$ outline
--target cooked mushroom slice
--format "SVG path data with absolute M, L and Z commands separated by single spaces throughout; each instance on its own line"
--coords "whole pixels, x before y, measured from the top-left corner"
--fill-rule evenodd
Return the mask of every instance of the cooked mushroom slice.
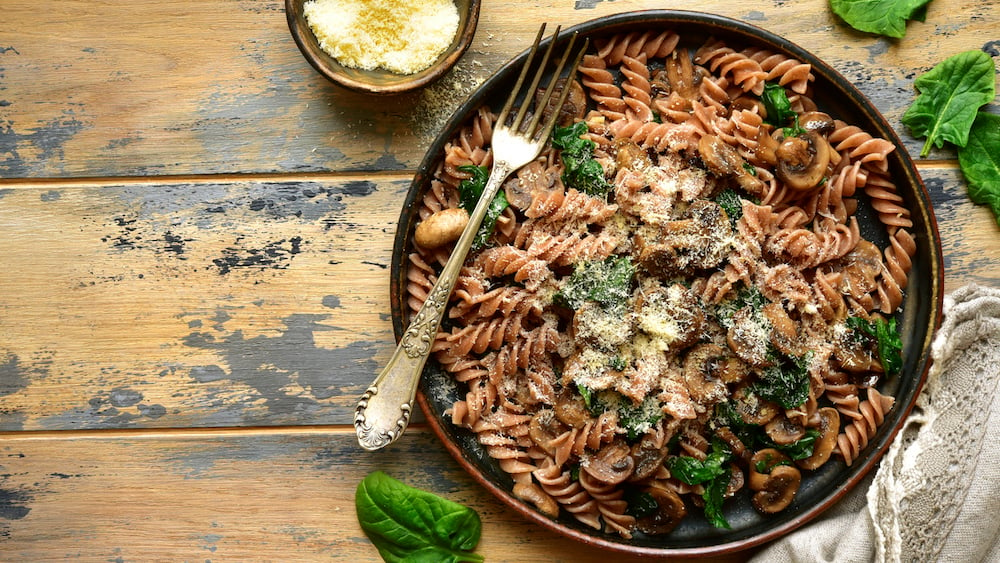
M 745 461 L 750 461 L 751 453 L 742 442 L 739 437 L 735 435 L 727 425 L 716 430 L 715 435 L 728 445 L 733 455 Z
M 584 426 L 591 418 L 591 417 L 581 396 L 564 387 L 557 397 L 554 409 L 555 417 L 561 422 L 571 427 L 578 428 Z
M 750 306 L 746 306 L 734 313 L 731 319 L 731 325 L 727 332 L 727 342 L 729 347 L 735 355 L 748 364 L 755 367 L 767 367 L 773 364 L 768 352 L 768 344 L 770 332 L 770 326 L 765 317 L 757 310 Z
M 581 469 L 600 482 L 611 485 L 615 485 L 624 481 L 633 473 L 634 463 L 629 446 L 622 441 L 616 441 L 607 445 L 595 455 L 585 459 L 581 463 Z
M 506 198 L 509 204 L 516 209 L 521 210 L 527 209 L 530 205 L 535 192 L 550 192 L 557 187 L 559 181 L 558 174 L 553 171 L 547 171 L 542 161 L 535 160 L 518 170 L 516 175 L 507 180 L 503 186 Z
M 669 350 L 675 351 L 684 349 L 697 341 L 704 318 L 704 313 L 695 295 L 681 284 L 675 284 L 666 288 L 653 283 L 642 288 L 635 302 L 635 316 L 637 328 L 646 334 L 659 340 L 666 345 Z
M 665 62 L 665 68 L 672 91 L 687 99 L 696 99 L 698 95 L 698 90 L 704 75 L 695 68 L 686 49 L 679 49 L 674 51 Z
M 817 131 L 807 131 L 796 136 L 782 138 L 775 152 L 777 160 L 776 174 L 779 179 L 792 189 L 800 191 L 810 190 L 818 185 L 825 175 L 830 161 L 831 146 Z
M 843 292 L 848 294 L 856 299 L 860 299 L 875 289 L 877 285 L 876 280 L 881 272 L 882 264 L 882 254 L 876 245 L 862 238 L 858 241 L 857 245 L 840 260 L 842 276 L 838 289 Z
M 632 445 L 631 450 L 631 455 L 635 463 L 633 474 L 630 478 L 631 481 L 641 481 L 653 475 L 662 465 L 667 455 L 667 448 L 657 443 L 656 437 L 648 433 L 638 442 Z
M 787 355 L 794 357 L 802 357 L 806 351 L 803 347 L 799 336 L 797 323 L 792 320 L 785 309 L 779 303 L 769 303 L 762 308 L 763 317 L 771 324 L 770 341 L 778 350 Z
M 761 192 L 763 188 L 762 182 L 750 173 L 745 166 L 745 161 L 735 148 L 715 135 L 703 135 L 699 141 L 698 148 L 701 158 L 709 171 L 720 178 L 734 178 L 741 187 L 753 195 Z
M 626 170 L 641 171 L 647 169 L 652 166 L 652 161 L 647 151 L 634 142 L 627 139 L 619 139 L 614 143 L 615 153 L 615 170 Z
M 564 104 L 560 110 L 556 121 L 559 126 L 567 126 L 584 118 L 587 112 L 587 98 L 582 86 L 578 81 L 574 80 L 569 83 L 570 90 Z M 566 86 L 566 79 L 562 78 L 557 81 L 556 88 L 549 100 L 548 104 L 543 111 L 542 122 L 546 121 L 557 104 L 561 91 Z M 536 104 L 541 102 L 546 89 L 540 88 L 536 90 L 535 99 Z
M 801 481 L 801 472 L 793 466 L 782 465 L 774 468 L 766 480 L 762 489 L 753 495 L 751 501 L 755 508 L 764 514 L 772 514 L 785 509 L 791 504 L 799 488 Z
M 815 131 L 825 136 L 833 132 L 835 128 L 835 122 L 828 114 L 818 111 L 811 111 L 800 114 L 799 119 L 799 125 L 804 129 L 811 131 Z
M 673 277 L 679 273 L 694 270 L 714 268 L 723 262 L 728 255 L 732 242 L 731 236 L 732 226 L 726 213 L 717 203 L 707 200 L 696 200 L 688 210 L 688 218 L 665 222 L 655 238 L 636 237 L 636 247 L 639 252 L 638 260 L 641 266 L 652 274 L 667 278 Z
M 512 490 L 514 496 L 522 500 L 529 502 L 537 507 L 540 512 L 553 518 L 557 517 L 559 513 L 559 507 L 555 500 L 533 483 L 516 483 Z
M 533 442 L 547 452 L 551 453 L 553 449 L 552 440 L 564 432 L 565 428 L 551 409 L 541 409 L 531 419 L 529 426 L 529 436 Z
M 770 439 L 776 444 L 781 445 L 789 445 L 805 437 L 806 428 L 782 415 L 773 419 L 765 425 L 765 431 Z
M 747 480 L 749 488 L 754 491 L 760 491 L 764 489 L 768 478 L 774 468 L 783 465 L 791 465 L 791 461 L 789 457 L 775 448 L 765 448 L 754 453 L 749 462 L 749 475 Z
M 414 234 L 414 240 L 417 245 L 429 249 L 441 247 L 458 239 L 469 220 L 469 214 L 463 208 L 446 208 L 438 211 L 429 216 L 416 226 Z
M 730 470 L 731 476 L 723 497 L 728 498 L 732 497 L 742 489 L 745 483 L 745 478 L 744 474 L 737 464 L 733 463 L 730 466 Z
M 587 301 L 576 310 L 573 319 L 573 334 L 576 341 L 606 353 L 611 353 L 621 345 L 631 340 L 634 333 L 634 328 L 628 317 L 619 313 L 606 309 L 596 302 L 592 301 Z
M 725 384 L 718 376 L 718 361 L 727 357 L 728 353 L 718 345 L 712 344 L 700 344 L 689 351 L 685 358 L 683 369 L 684 380 L 692 399 L 702 405 L 710 405 L 725 400 L 728 395 L 728 390 Z
M 654 485 L 642 490 L 656 502 L 657 508 L 653 513 L 637 519 L 635 528 L 646 534 L 657 535 L 666 534 L 672 531 L 686 515 L 686 508 L 682 499 L 675 491 Z
M 780 412 L 780 408 L 774 403 L 760 397 L 752 392 L 749 384 L 740 384 L 733 393 L 732 401 L 743 422 L 747 424 L 758 425 L 764 425 L 774 418 Z
M 805 469 L 813 470 L 823 465 L 829 459 L 836 444 L 840 426 L 840 419 L 838 411 L 831 407 L 822 407 L 817 412 L 820 420 L 818 426 L 821 434 L 814 444 L 812 456 L 798 461 L 799 466 Z

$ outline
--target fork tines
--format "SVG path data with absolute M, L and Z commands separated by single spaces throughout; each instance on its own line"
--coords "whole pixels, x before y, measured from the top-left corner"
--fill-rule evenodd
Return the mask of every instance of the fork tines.
M 523 100 L 510 126 L 511 131 L 527 135 L 532 139 L 543 139 L 549 135 L 555 122 L 554 118 L 548 120 L 540 130 L 535 130 L 553 93 L 557 89 L 556 85 L 570 56 L 577 38 L 577 32 L 573 33 L 551 77 L 542 97 L 536 104 L 536 109 L 526 127 L 523 121 L 529 107 L 532 94 L 536 90 L 544 75 L 553 51 L 558 40 L 561 26 L 557 26 L 533 77 L 530 85 L 523 93 Z M 546 26 L 543 22 L 538 32 L 510 96 L 508 98 L 497 120 L 497 124 L 506 124 L 512 105 L 519 94 L 530 69 L 534 62 Z M 574 58 L 568 72 L 570 78 L 574 75 L 589 44 L 589 39 L 586 39 Z M 553 113 L 557 114 L 567 98 L 570 88 L 562 87 Z

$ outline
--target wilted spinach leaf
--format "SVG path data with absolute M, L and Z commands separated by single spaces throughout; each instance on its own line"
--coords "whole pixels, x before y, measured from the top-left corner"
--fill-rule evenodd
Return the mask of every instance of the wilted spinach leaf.
M 786 409 L 790 409 L 798 407 L 808 399 L 810 384 L 807 366 L 811 353 L 801 358 L 795 358 L 781 357 L 776 365 L 764 369 L 759 380 L 752 387 L 753 392 L 766 399 L 779 404 Z
M 713 441 L 711 451 L 704 461 L 688 456 L 679 456 L 668 459 L 667 466 L 672 476 L 685 483 L 691 485 L 704 484 L 704 490 L 702 497 L 705 503 L 704 510 L 706 518 L 714 527 L 730 529 L 730 525 L 722 512 L 722 507 L 725 491 L 729 484 L 732 474 L 729 468 L 729 463 L 732 458 L 732 453 L 717 441 Z
M 933 146 L 942 147 L 945 140 L 962 148 L 967 144 L 970 130 L 980 107 L 995 98 L 995 70 L 992 58 L 983 51 L 971 50 L 952 56 L 917 78 L 914 83 L 920 94 L 902 117 L 902 121 L 916 137 L 927 137 L 920 156 L 926 156 Z
M 561 159 L 564 165 L 564 170 L 562 178 L 567 187 L 573 188 L 592 196 L 605 196 L 611 187 L 605 178 L 603 167 L 593 157 L 593 152 L 596 144 L 592 141 L 580 137 L 589 131 L 586 122 L 578 122 L 570 126 L 554 128 L 552 135 L 552 145 L 561 150 Z
M 926 13 L 926 6 L 931 0 L 830 0 L 831 9 L 847 23 L 856 30 L 898 38 L 904 37 L 906 31 L 905 27 L 907 20 L 923 21 Z
M 438 563 L 481 562 L 485 558 L 472 552 L 478 543 L 481 531 L 481 522 L 477 513 L 471 509 L 428 492 L 406 485 L 377 470 L 369 474 L 358 486 L 355 497 L 356 511 L 361 526 L 387 563 L 418 562 Z
M 897 330 L 895 318 L 891 318 L 887 321 L 881 318 L 875 318 L 868 320 L 858 317 L 847 317 L 847 325 L 856 332 L 876 341 L 879 358 L 885 372 L 889 375 L 896 375 L 902 367 L 902 359 L 901 355 L 902 347 L 901 339 Z
M 595 301 L 608 310 L 619 310 L 624 308 L 632 292 L 632 279 L 636 270 L 628 256 L 611 256 L 605 260 L 588 262 L 578 264 L 574 272 L 567 277 L 557 299 L 575 311 L 587 301 Z
M 489 174 L 485 166 L 464 165 L 466 166 L 459 166 L 458 170 L 471 174 L 471 178 L 462 180 L 459 187 L 460 206 L 472 215 L 484 191 Z M 472 243 L 472 251 L 478 250 L 486 246 L 487 241 L 494 231 L 497 219 L 509 205 L 505 194 L 501 189 L 494 197 Z
M 958 159 L 962 172 L 968 183 L 969 197 L 976 203 L 988 205 L 1000 224 L 1000 115 L 979 112 L 971 128 L 967 145 L 958 149 Z

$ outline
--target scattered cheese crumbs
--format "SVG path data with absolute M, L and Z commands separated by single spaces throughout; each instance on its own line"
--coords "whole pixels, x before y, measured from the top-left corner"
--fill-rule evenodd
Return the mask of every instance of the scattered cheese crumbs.
M 397 74 L 412 74 L 430 67 L 451 43 L 458 30 L 459 14 L 453 0 L 415 0 L 404 2 L 393 0 L 308 0 L 303 7 L 303 13 L 321 47 L 344 66 L 366 70 L 381 68 Z

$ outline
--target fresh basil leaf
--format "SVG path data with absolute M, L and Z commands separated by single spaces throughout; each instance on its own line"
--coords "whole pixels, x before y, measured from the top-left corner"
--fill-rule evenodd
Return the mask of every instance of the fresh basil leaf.
M 902 117 L 902 121 L 916 137 L 927 137 L 920 155 L 925 157 L 934 146 L 941 148 L 946 141 L 963 148 L 967 144 L 970 130 L 980 107 L 995 98 L 995 70 L 992 58 L 983 51 L 971 50 L 950 57 L 916 79 L 915 86 L 920 94 Z
M 458 167 L 458 170 L 471 174 L 471 178 L 462 180 L 459 185 L 459 202 L 461 207 L 471 214 L 476 207 L 485 189 L 489 174 L 485 166 L 464 165 Z M 509 205 L 504 192 L 499 190 L 491 202 L 472 244 L 472 251 L 484 248 L 493 233 L 497 219 Z
M 481 531 L 481 522 L 477 513 L 471 509 L 428 492 L 405 485 L 380 471 L 368 474 L 358 486 L 355 497 L 356 510 L 360 525 L 378 550 L 383 559 L 388 562 L 482 562 L 483 557 L 471 552 L 478 543 Z
M 839 16 L 852 27 L 857 30 L 897 38 L 904 37 L 906 30 L 906 21 L 912 19 L 923 21 L 926 15 L 926 5 L 931 0 L 830 0 L 830 5 L 833 12 Z
M 958 149 L 958 158 L 961 170 L 968 183 L 968 193 L 973 202 L 989 206 L 1000 225 L 1000 115 L 979 112 L 970 130 L 968 142 L 965 146 Z

